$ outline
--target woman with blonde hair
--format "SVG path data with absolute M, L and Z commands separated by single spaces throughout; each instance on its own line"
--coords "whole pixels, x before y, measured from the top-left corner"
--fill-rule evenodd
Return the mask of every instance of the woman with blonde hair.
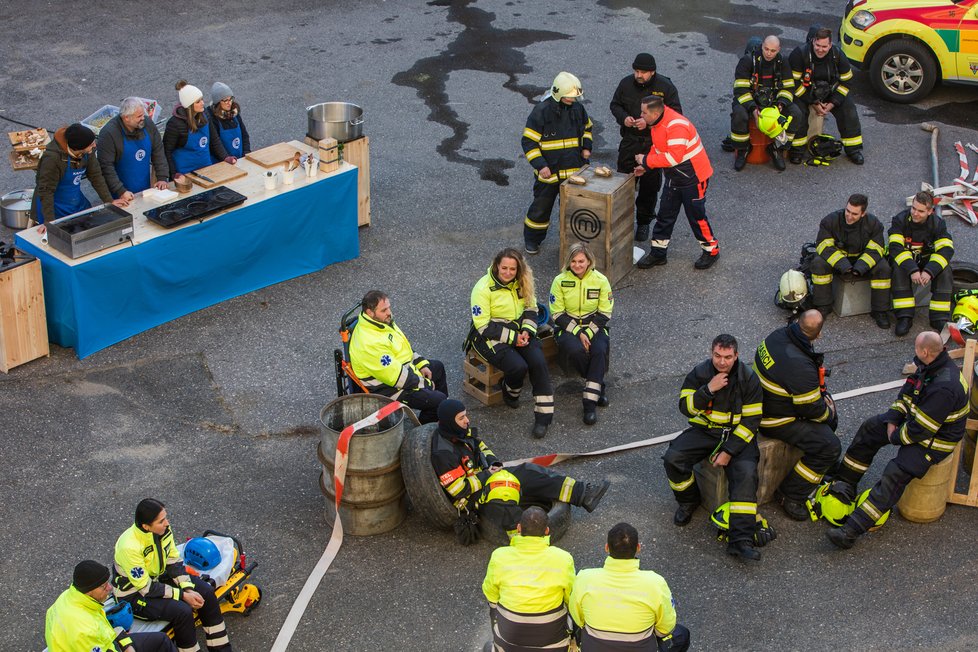
M 185 174 L 212 164 L 211 157 L 232 164 L 236 163 L 236 157 L 228 155 L 220 139 L 211 138 L 202 93 L 200 89 L 182 80 L 176 84 L 179 101 L 166 125 L 163 137 L 163 147 L 172 180 L 177 180 Z
M 609 339 L 607 326 L 613 312 L 613 299 L 609 280 L 595 268 L 595 257 L 583 243 L 575 243 L 569 249 L 563 270 L 553 281 L 550 293 L 551 315 L 557 328 L 556 335 L 559 355 L 568 360 L 573 367 L 585 380 L 583 395 L 583 422 L 588 425 L 596 423 L 596 406 L 608 406 L 604 378 L 608 367 Z
M 536 333 L 537 304 L 534 289 L 533 273 L 520 252 L 512 248 L 505 248 L 497 254 L 487 272 L 475 285 L 471 294 L 472 325 L 466 343 L 466 350 L 472 349 L 485 361 L 504 373 L 503 394 L 505 403 L 512 408 L 517 408 L 525 377 L 529 373 L 534 399 L 534 423 L 531 433 L 536 438 L 544 437 L 553 417 L 554 405 L 553 389 L 546 360 Z

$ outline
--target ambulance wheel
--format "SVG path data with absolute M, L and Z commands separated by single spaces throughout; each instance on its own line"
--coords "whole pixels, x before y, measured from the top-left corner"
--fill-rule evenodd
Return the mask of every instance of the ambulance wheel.
M 872 86 L 878 95 L 891 102 L 907 104 L 921 100 L 930 93 L 938 79 L 939 71 L 934 58 L 928 48 L 915 40 L 898 38 L 885 43 L 879 48 L 872 58 L 869 71 Z
M 413 428 L 405 433 L 400 454 L 401 468 L 407 493 L 414 511 L 430 524 L 440 530 L 451 530 L 458 517 L 458 513 L 441 486 L 433 468 L 431 460 L 432 441 L 438 424 L 430 423 Z

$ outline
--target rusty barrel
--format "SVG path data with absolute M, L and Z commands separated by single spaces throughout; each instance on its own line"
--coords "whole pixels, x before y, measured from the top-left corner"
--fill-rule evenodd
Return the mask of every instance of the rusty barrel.
M 350 440 L 347 467 L 339 513 L 345 533 L 363 536 L 378 534 L 395 529 L 407 516 L 405 489 L 400 467 L 400 449 L 404 434 L 405 422 L 404 410 L 399 410 L 379 422 L 354 433 Z M 322 436 L 317 453 L 323 468 L 319 483 L 326 500 L 325 511 L 327 520 L 331 525 L 336 517 L 334 468 L 336 447 L 343 429 L 372 414 L 390 402 L 388 398 L 370 394 L 354 394 L 336 399 L 323 408 L 320 415 Z
M 948 493 L 948 485 L 952 472 L 952 454 L 948 456 L 938 464 L 932 466 L 923 477 L 910 482 L 897 504 L 901 516 L 906 520 L 919 523 L 928 523 L 936 520 L 942 516 L 946 509 Z

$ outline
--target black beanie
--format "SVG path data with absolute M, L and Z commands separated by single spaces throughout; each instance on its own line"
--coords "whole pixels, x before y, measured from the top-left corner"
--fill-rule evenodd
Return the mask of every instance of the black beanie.
M 632 65 L 633 69 L 648 71 L 656 71 L 656 63 L 654 57 L 648 53 L 639 53 L 636 57 Z
M 458 437 L 464 437 L 468 431 L 460 427 L 455 421 L 455 417 L 466 409 L 462 402 L 454 399 L 446 399 L 440 403 L 437 409 L 437 413 L 439 426 L 443 431 L 454 435 Z
M 85 149 L 95 141 L 95 135 L 90 129 L 79 123 L 74 123 L 66 128 L 65 133 L 66 140 L 68 147 L 75 151 L 80 151 Z
M 92 590 L 101 586 L 109 580 L 110 574 L 109 569 L 98 562 L 90 560 L 85 560 L 76 565 L 73 572 L 72 584 L 80 593 L 87 593 Z

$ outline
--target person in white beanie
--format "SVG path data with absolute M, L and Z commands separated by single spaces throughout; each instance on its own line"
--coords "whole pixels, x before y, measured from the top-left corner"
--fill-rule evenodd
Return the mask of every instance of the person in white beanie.
M 230 87 L 222 82 L 215 82 L 211 89 L 211 105 L 206 109 L 210 130 L 211 139 L 220 141 L 229 155 L 239 158 L 252 151 L 249 134 L 241 117 L 239 104 L 236 100 Z M 215 158 L 213 162 L 220 160 Z
M 220 140 L 211 138 L 210 129 L 204 107 L 203 94 L 200 89 L 182 80 L 175 85 L 178 92 L 179 103 L 174 109 L 172 117 L 167 123 L 163 138 L 164 150 L 172 179 L 177 180 L 187 173 L 211 165 L 213 156 L 215 161 L 224 161 L 231 164 L 236 164 L 236 157 L 228 154 Z

